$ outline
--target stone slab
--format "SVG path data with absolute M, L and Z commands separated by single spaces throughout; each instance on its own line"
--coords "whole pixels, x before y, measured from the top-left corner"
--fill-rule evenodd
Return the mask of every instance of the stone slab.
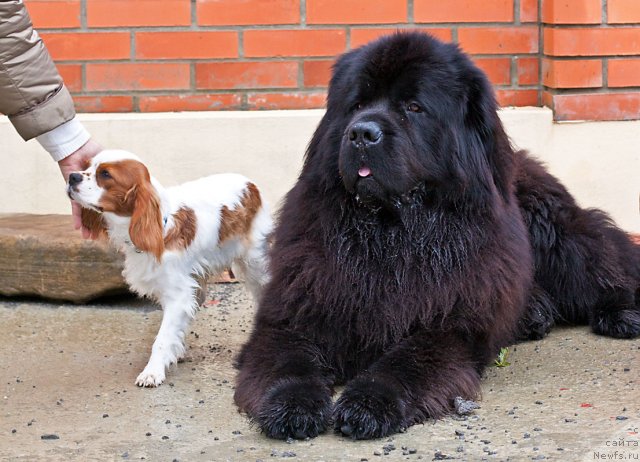
M 34 296 L 55 300 L 61 300 L 82 303 L 102 296 L 128 293 L 128 288 L 121 274 L 123 266 L 123 256 L 105 242 L 88 240 L 83 239 L 78 231 L 73 229 L 71 215 L 0 214 L 0 295 L 9 296 Z

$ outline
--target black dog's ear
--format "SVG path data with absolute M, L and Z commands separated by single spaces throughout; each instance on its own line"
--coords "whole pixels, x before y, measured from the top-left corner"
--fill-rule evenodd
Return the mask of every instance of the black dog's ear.
M 338 154 L 342 134 L 346 121 L 340 119 L 347 116 L 348 102 L 343 95 L 352 94 L 356 85 L 357 72 L 352 69 L 361 54 L 361 50 L 357 49 L 341 55 L 332 66 L 332 75 L 328 89 L 327 102 L 327 110 L 316 129 L 307 148 L 300 177 L 308 176 L 322 180 L 322 187 L 329 188 L 335 187 L 341 180 L 338 176 L 325 175 L 321 172 L 338 171 Z M 341 129 L 335 130 L 335 126 Z
M 466 108 L 464 116 L 464 138 L 463 143 L 467 144 L 475 153 L 483 156 L 491 173 L 495 187 L 505 199 L 509 200 L 514 178 L 515 162 L 513 151 L 497 112 L 498 107 L 491 84 L 481 70 L 474 66 L 468 75 Z

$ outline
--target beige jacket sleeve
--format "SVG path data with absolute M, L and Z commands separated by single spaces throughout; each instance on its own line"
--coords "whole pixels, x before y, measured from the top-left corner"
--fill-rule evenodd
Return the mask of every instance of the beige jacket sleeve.
M 39 35 L 32 27 L 31 20 L 22 0 L 1 0 L 0 5 L 0 113 L 7 115 L 19 134 L 26 140 L 30 139 L 47 132 L 74 118 L 75 111 L 72 99 Z

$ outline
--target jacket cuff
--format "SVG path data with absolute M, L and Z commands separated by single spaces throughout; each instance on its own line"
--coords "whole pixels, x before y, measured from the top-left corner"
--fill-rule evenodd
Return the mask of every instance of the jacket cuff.
M 73 101 L 69 92 L 63 83 L 57 91 L 48 99 L 24 112 L 18 113 L 8 117 L 19 134 L 25 141 L 50 131 L 62 124 L 74 118 L 75 112 Z
M 36 138 L 43 148 L 49 152 L 54 161 L 58 162 L 79 149 L 90 139 L 90 134 L 75 117 L 68 121 L 48 132 L 38 136 Z

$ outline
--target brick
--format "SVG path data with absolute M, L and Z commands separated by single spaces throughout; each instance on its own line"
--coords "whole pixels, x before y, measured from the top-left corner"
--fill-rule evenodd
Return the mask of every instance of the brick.
M 603 82 L 602 77 L 602 64 L 601 60 L 560 60 L 544 59 L 542 63 L 542 74 L 543 84 L 548 87 L 555 88 L 578 88 L 601 87 Z
M 82 89 L 82 69 L 81 65 L 59 64 L 57 67 L 58 71 L 62 78 L 66 87 L 68 88 L 70 92 L 80 92 Z
M 598 29 L 582 28 L 560 29 L 544 29 L 544 53 L 552 56 L 589 56 L 612 55 L 636 55 L 640 49 L 640 27 L 638 28 L 610 28 Z
M 511 58 L 475 58 L 474 61 L 477 66 L 485 72 L 491 82 L 495 85 L 506 85 L 511 83 Z
M 87 63 L 86 68 L 86 86 L 88 91 L 113 90 L 149 90 L 172 89 L 184 89 L 189 88 L 190 78 L 190 69 L 188 63 L 106 63 Z
M 640 2 L 637 0 L 608 0 L 607 7 L 607 17 L 608 23 L 613 24 L 636 23 L 640 23 Z
M 398 31 L 408 31 L 406 30 L 425 32 L 443 41 L 448 42 L 452 42 L 452 31 L 448 28 L 419 28 L 404 29 L 392 28 L 351 28 L 351 47 L 352 49 L 365 44 L 384 35 L 392 34 Z
M 553 109 L 553 95 L 554 94 L 549 91 L 543 91 L 542 94 L 542 105 L 550 108 Z
M 321 60 L 317 61 L 305 61 L 303 64 L 303 83 L 305 87 L 327 87 L 331 76 L 332 66 L 335 61 L 333 60 Z
M 167 112 L 190 111 L 204 111 L 223 110 L 238 109 L 241 107 L 242 99 L 240 95 L 234 94 L 184 94 L 180 95 L 139 96 L 139 107 L 141 112 Z
M 109 32 L 95 33 L 51 33 L 41 34 L 42 37 L 52 58 L 57 61 L 76 60 L 119 59 L 126 59 L 130 57 L 130 35 L 126 32 Z
M 538 21 L 538 0 L 520 0 L 520 19 L 521 23 L 536 22 Z
M 332 56 L 342 53 L 346 47 L 346 32 L 341 29 L 324 29 L 320 30 L 244 30 L 244 46 L 245 56 L 250 57 L 306 56 Z
M 294 93 L 250 93 L 248 96 L 248 107 L 251 109 L 265 110 L 286 109 L 303 109 L 324 108 L 326 101 L 326 92 L 302 93 L 296 92 Z
M 24 1 L 35 28 L 39 30 L 49 28 L 75 28 L 81 26 L 80 16 L 81 12 L 79 0 L 31 0 Z
M 636 58 L 637 59 L 610 59 L 608 62 L 608 87 L 621 87 L 640 86 L 640 59 Z
M 542 22 L 550 24 L 600 24 L 602 20 L 602 11 L 601 0 L 544 0 L 542 7 Z
M 75 96 L 74 101 L 75 107 L 77 112 L 87 112 L 91 113 L 98 112 L 133 112 L 133 97 L 129 96 Z
M 430 23 L 483 22 L 513 22 L 514 16 L 513 0 L 486 0 L 482 1 L 474 0 L 414 0 L 414 17 L 416 22 Z
M 555 95 L 553 97 L 554 117 L 558 120 L 634 120 L 640 118 L 640 93 L 635 92 L 631 93 L 609 93 L 587 94 Z
M 136 32 L 136 57 L 143 59 L 195 59 L 218 58 L 234 58 L 238 56 L 238 33 L 234 31 L 190 31 L 186 32 Z
M 290 61 L 286 62 L 236 62 L 214 63 L 196 63 L 196 89 L 231 89 L 254 88 L 292 88 L 297 87 L 298 63 Z
M 461 47 L 467 52 L 473 54 L 501 54 L 524 53 L 538 53 L 538 27 L 524 26 L 517 27 L 473 28 L 460 28 L 458 32 L 458 40 Z
M 516 59 L 517 77 L 517 81 L 518 85 L 533 85 L 538 84 L 539 80 L 539 58 L 530 58 L 518 57 Z
M 496 95 L 498 102 L 501 107 L 514 106 L 522 107 L 523 106 L 538 106 L 538 101 L 539 91 L 536 89 L 496 89 Z
M 228 25 L 232 26 L 243 25 L 280 24 L 297 24 L 300 20 L 300 0 L 198 0 L 196 6 L 197 21 L 198 25 Z
M 306 0 L 307 24 L 376 24 L 405 23 L 408 19 L 407 0 L 386 0 L 382 1 L 360 0 Z
M 190 0 L 86 0 L 87 20 L 88 27 L 117 27 L 140 26 L 186 26 L 191 24 L 191 7 Z

